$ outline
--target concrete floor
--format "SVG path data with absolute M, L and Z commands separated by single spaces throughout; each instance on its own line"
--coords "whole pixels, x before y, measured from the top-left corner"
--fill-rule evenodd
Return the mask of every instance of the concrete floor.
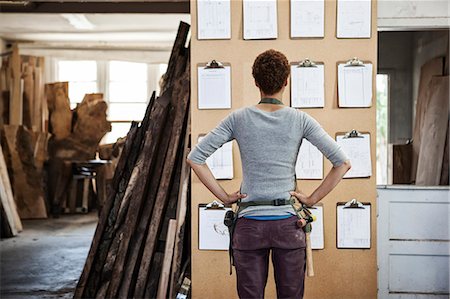
M 0 258 L 1 262 L 0 283 L 0 298 L 72 298 L 74 289 L 83 269 L 98 220 L 97 211 L 93 211 L 88 214 L 63 215 L 59 218 L 52 218 L 40 220 L 22 220 L 24 229 L 17 237 L 0 240 Z

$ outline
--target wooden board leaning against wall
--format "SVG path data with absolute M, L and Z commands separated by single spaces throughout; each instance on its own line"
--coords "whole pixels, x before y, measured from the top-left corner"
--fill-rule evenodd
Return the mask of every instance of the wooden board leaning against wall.
M 376 159 L 375 143 L 376 137 L 375 77 L 377 61 L 377 33 L 376 29 L 377 3 L 373 0 L 371 8 L 372 21 L 371 26 L 371 37 L 367 39 L 336 39 L 336 1 L 325 1 L 325 38 L 312 38 L 290 39 L 289 1 L 281 0 L 277 1 L 278 25 L 278 38 L 273 40 L 242 40 L 242 1 L 231 1 L 231 27 L 232 35 L 230 40 L 197 40 L 197 3 L 193 0 L 191 4 L 192 35 L 191 48 L 191 76 L 192 146 L 196 145 L 198 135 L 207 133 L 232 111 L 242 107 L 256 104 L 259 99 L 259 93 L 252 78 L 251 67 L 256 56 L 266 50 L 272 48 L 283 52 L 290 61 L 298 61 L 307 58 L 325 63 L 325 108 L 304 110 L 319 121 L 325 130 L 334 138 L 336 132 L 346 132 L 352 129 L 371 133 L 372 173 L 376 173 L 375 169 Z M 377 293 L 376 243 L 376 179 L 373 174 L 370 178 L 345 179 L 327 196 L 321 201 L 324 205 L 325 246 L 324 250 L 314 250 L 315 277 L 306 278 L 305 298 L 375 298 Z M 196 176 L 192 174 L 192 298 L 237 298 L 235 275 L 230 276 L 228 255 L 227 251 L 207 251 L 198 249 L 198 204 L 212 202 L 214 196 L 204 187 Z M 355 56 L 364 61 L 369 61 L 374 65 L 373 80 L 373 99 L 371 108 L 338 108 L 337 93 L 337 62 L 347 60 Z M 336 203 L 349 200 L 353 198 L 372 204 L 371 221 L 371 249 L 336 249 Z M 197 65 L 213 59 L 231 64 L 232 96 L 232 108 L 223 110 L 198 110 Z M 233 154 L 234 176 L 232 180 L 220 181 L 222 185 L 228 193 L 238 190 L 242 179 L 238 146 L 234 140 Z M 299 190 L 310 193 L 321 183 L 317 180 L 298 180 Z M 272 269 L 270 269 L 266 293 L 266 298 L 276 298 Z M 290 104 L 289 85 L 284 95 L 285 104 Z M 331 167 L 331 163 L 325 158 L 324 169 L 325 175 Z

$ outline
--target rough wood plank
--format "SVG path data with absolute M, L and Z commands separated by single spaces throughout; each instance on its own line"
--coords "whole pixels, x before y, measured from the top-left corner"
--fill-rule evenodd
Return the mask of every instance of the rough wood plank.
M 173 255 L 176 230 L 177 223 L 175 219 L 171 219 L 169 222 L 167 233 L 165 250 L 164 251 L 164 255 L 162 267 L 158 286 L 157 299 L 165 299 L 167 295 L 167 290 L 170 277 L 170 271 Z
M 184 62 L 182 58 L 180 61 L 180 56 L 184 55 L 183 51 L 184 51 L 188 35 L 190 29 L 190 25 L 184 22 L 180 22 L 176 37 L 169 60 L 167 70 L 163 77 L 163 82 L 161 85 L 161 94 L 173 85 L 176 79 L 180 77 L 180 73 L 176 71 L 180 69 L 184 70 L 186 66 L 179 61 Z
M 12 236 L 17 235 L 17 233 L 23 230 L 22 222 L 21 221 L 17 210 L 17 206 L 14 199 L 7 169 L 1 145 L 0 146 L 0 193 L 1 203 L 3 207 L 5 213 L 6 219 L 9 224 L 10 230 Z
M 172 263 L 170 279 L 169 286 L 169 298 L 174 298 L 178 277 L 180 272 L 182 255 L 183 249 L 183 241 L 184 241 L 182 228 L 185 224 L 187 208 L 187 200 L 189 180 L 190 168 L 186 161 L 187 155 L 189 151 L 190 127 L 190 114 L 188 110 L 188 116 L 187 127 L 185 137 L 183 154 L 182 161 L 182 166 L 180 184 L 180 189 L 178 194 L 179 198 L 178 199 L 177 214 L 176 218 L 177 222 L 177 226 L 174 249 L 174 255 Z
M 158 232 L 164 206 L 168 198 L 168 189 L 174 166 L 176 154 L 181 137 L 182 125 L 185 119 L 185 115 L 189 99 L 189 72 L 188 68 L 184 76 L 182 77 L 175 83 L 172 97 L 176 111 L 176 116 L 171 134 L 172 138 L 172 142 L 169 147 L 166 157 L 162 176 L 156 199 L 148 234 L 146 240 L 142 260 L 141 267 L 138 274 L 134 296 L 136 298 L 143 297 L 149 271 L 150 262 L 153 255 L 156 243 L 157 232 Z
M 43 173 L 37 166 L 35 156 L 36 142 L 36 138 L 34 134 L 26 129 L 22 126 L 5 125 L 3 130 L 6 143 L 8 147 L 9 159 L 11 167 L 11 179 L 13 188 L 13 192 L 17 205 L 19 214 L 21 219 L 38 218 L 47 218 L 47 213 L 44 198 L 42 182 Z
M 12 47 L 12 53 L 9 59 L 9 75 L 11 79 L 10 84 L 10 94 L 9 113 L 10 111 L 9 120 L 9 124 L 14 125 L 21 125 L 22 123 L 23 104 L 22 91 L 21 66 L 20 61 L 20 57 L 18 47 L 16 43 Z
M 427 185 L 432 186 L 439 185 L 441 177 L 442 166 L 448 121 L 449 97 L 449 76 L 433 76 L 428 87 L 429 93 L 429 104 L 426 111 L 421 132 L 421 145 L 419 153 L 417 168 L 416 185 Z
M 68 82 L 56 82 L 58 83 L 45 84 L 45 92 L 49 113 L 49 132 L 51 132 L 56 140 L 61 140 L 69 136 L 71 132 L 72 126 L 72 113 L 70 109 L 70 104 L 68 96 Z
M 34 102 L 32 123 L 32 127 L 34 131 L 44 131 L 43 123 L 44 121 L 44 116 L 42 110 L 43 110 L 44 94 L 43 96 L 44 86 L 43 80 L 44 58 L 42 57 L 38 57 L 36 63 L 36 67 L 35 65 L 33 76 L 34 74 L 34 84 L 33 88 L 34 96 Z
M 159 275 L 150 275 L 149 280 L 147 284 L 143 298 L 155 298 L 157 293 L 157 288 L 159 281 Z M 152 273 L 157 273 L 159 274 L 161 271 L 163 260 L 164 254 L 160 252 L 156 252 L 152 261 L 151 265 Z
M 103 226 L 100 220 L 95 236 L 83 273 L 75 293 L 76 298 L 87 297 L 95 297 L 98 289 L 106 291 L 107 286 L 102 288 L 99 286 L 105 281 L 109 285 L 108 271 L 113 265 L 105 264 L 110 248 L 116 248 L 118 245 L 112 242 L 118 230 L 118 223 L 122 223 L 128 207 L 127 205 L 123 203 L 123 198 L 140 150 L 144 133 L 147 129 L 149 121 L 144 121 L 149 118 L 154 99 L 154 93 L 151 99 L 141 126 L 137 127 L 137 123 L 132 122 L 132 127 L 128 135 L 118 163 L 116 169 L 112 183 L 113 189 L 107 202 L 108 206 L 105 207 L 100 219 L 107 221 Z M 106 278 L 103 277 L 102 272 L 106 272 Z M 94 244 L 98 238 L 98 244 Z
M 9 87 L 10 89 L 9 79 L 8 64 L 9 66 L 8 58 L 6 55 L 2 60 L 0 71 L 0 125 L 5 124 L 9 124 L 9 106 L 10 96 Z
M 140 126 L 135 128 L 135 132 L 132 139 L 127 136 L 127 140 L 116 168 L 112 184 L 113 190 L 111 193 L 111 199 L 107 202 L 113 204 L 111 208 L 107 207 L 105 210 L 110 212 L 102 216 L 107 218 L 107 224 L 99 232 L 99 238 L 98 251 L 93 253 L 96 258 L 90 257 L 94 260 L 89 262 L 94 265 L 90 265 L 86 272 L 84 270 L 82 276 L 83 279 L 75 294 L 76 298 L 87 297 L 95 297 L 98 290 L 103 283 L 109 283 L 110 272 L 113 265 L 105 264 L 105 260 L 108 259 L 108 255 L 112 247 L 116 248 L 119 245 L 113 242 L 115 236 L 121 223 L 122 224 L 128 208 L 128 202 L 124 203 L 123 198 L 139 153 L 141 149 L 143 136 L 147 129 L 149 121 L 146 121 L 150 116 L 151 109 L 154 101 L 154 93 L 149 104 L 143 121 Z M 130 144 L 127 143 L 130 139 Z
M 438 75 L 442 75 L 444 62 L 444 57 L 438 57 L 428 61 L 421 67 L 420 76 L 418 95 L 416 103 L 415 121 L 413 133 L 413 144 L 412 142 L 413 150 L 412 155 L 411 176 L 411 180 L 413 183 L 416 179 L 417 173 L 417 166 L 419 154 L 421 146 L 421 142 L 422 136 L 421 134 L 423 126 L 424 118 L 427 110 L 429 99 L 427 93 L 432 76 Z
M 164 164 L 164 160 L 170 141 L 170 132 L 174 118 L 173 108 L 171 108 L 163 129 L 165 133 L 160 138 L 157 155 L 156 162 L 149 176 L 149 183 L 147 184 L 146 199 L 136 232 L 130 245 L 130 253 L 125 267 L 123 280 L 119 290 L 119 297 L 129 297 L 133 294 L 136 277 L 142 253 L 143 242 L 147 233 L 152 211 Z M 165 97 L 170 101 L 171 91 L 167 91 L 160 97 Z M 157 122 L 161 120 L 153 120 Z
M 23 84 L 23 96 L 22 94 L 23 100 L 23 125 L 30 129 L 32 129 L 33 118 L 34 114 L 34 106 L 35 102 L 34 91 L 34 70 L 35 58 L 28 56 L 21 56 L 22 63 L 21 64 Z
M 112 190 L 107 199 L 100 213 L 99 219 L 90 249 L 81 275 L 76 287 L 74 294 L 74 298 L 95 297 L 95 290 L 87 290 L 88 281 L 92 282 L 94 289 L 100 278 L 95 274 L 102 270 L 93 271 L 94 266 L 101 267 L 104 261 L 105 251 L 107 252 L 110 242 L 111 234 L 108 234 L 108 228 L 110 229 L 114 223 L 119 202 L 121 201 L 120 190 L 123 189 L 123 185 L 127 185 L 127 172 L 130 172 L 130 167 L 134 167 L 133 154 L 133 148 L 137 133 L 137 123 L 133 122 L 127 137 L 116 168 L 112 182 Z
M 140 211 L 144 208 L 143 203 L 145 200 L 145 190 L 147 183 L 150 178 L 149 174 L 152 167 L 155 163 L 155 156 L 164 125 L 170 106 L 170 97 L 161 97 L 155 100 L 150 117 L 151 121 L 145 136 L 144 144 L 129 182 L 123 201 L 125 202 L 129 201 L 130 206 L 127 213 L 124 224 L 121 228 L 116 236 L 120 241 L 120 243 L 117 254 L 110 255 L 111 259 L 106 262 L 108 264 L 114 264 L 113 272 L 106 296 L 109 297 L 117 297 L 122 279 L 130 240 L 137 226 L 137 221 L 140 217 Z
M 412 144 L 392 144 L 393 150 L 393 164 L 392 162 L 393 179 L 392 184 L 410 184 L 411 168 Z

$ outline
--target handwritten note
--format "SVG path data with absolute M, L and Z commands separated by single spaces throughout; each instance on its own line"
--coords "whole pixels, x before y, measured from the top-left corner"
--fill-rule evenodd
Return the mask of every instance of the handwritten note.
M 347 66 L 344 64 L 338 64 L 338 89 L 339 107 L 370 107 L 372 103 L 372 64 L 367 63 L 362 66 Z
M 311 143 L 307 139 L 303 139 L 302 142 L 297 159 L 296 166 L 296 175 L 298 179 L 323 179 L 323 154 Z
M 243 39 L 274 39 L 278 37 L 277 22 L 277 0 L 243 0 Z
M 197 0 L 198 39 L 231 39 L 231 27 L 230 0 Z
M 231 66 L 225 66 L 222 68 L 206 68 L 203 66 L 198 66 L 198 105 L 199 109 L 224 109 L 231 108 Z
M 325 0 L 291 0 L 290 5 L 291 3 L 290 10 L 291 14 L 290 18 L 291 22 L 291 38 L 300 37 L 324 37 L 324 12 Z
M 325 98 L 324 85 L 324 65 L 318 63 L 316 67 L 300 67 L 297 65 L 291 65 L 291 106 L 297 108 L 324 107 Z
M 363 136 L 361 137 L 344 138 L 344 135 L 338 135 L 336 138 L 337 142 L 341 147 L 344 152 L 348 155 L 351 162 L 352 167 L 344 176 L 344 178 L 361 177 L 370 177 L 372 174 L 371 158 L 370 143 L 370 134 L 360 134 Z

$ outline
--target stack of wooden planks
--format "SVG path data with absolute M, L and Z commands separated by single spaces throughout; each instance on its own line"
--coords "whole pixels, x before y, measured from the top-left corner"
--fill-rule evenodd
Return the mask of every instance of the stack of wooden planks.
M 29 129 L 38 132 L 47 132 L 47 115 L 48 115 L 46 102 L 44 96 L 44 86 L 43 82 L 44 72 L 44 58 L 42 57 L 19 55 L 18 45 L 14 44 L 11 48 L 9 55 L 3 56 L 0 72 L 0 116 L 0 124 L 23 125 Z
M 415 125 L 413 135 L 412 150 L 411 181 L 418 185 L 449 185 L 449 141 L 448 137 L 449 131 L 449 83 L 448 68 L 445 67 L 449 57 L 437 57 L 425 63 L 421 69 L 419 88 L 416 109 Z
M 95 159 L 99 143 L 104 135 L 111 130 L 111 125 L 106 116 L 107 106 L 102 93 L 86 94 L 82 102 L 72 111 L 70 108 L 70 102 L 68 96 L 68 81 L 45 84 L 45 92 L 49 109 L 49 132 L 52 133 L 48 146 L 49 150 L 48 187 L 52 214 L 57 217 L 60 213 L 69 193 L 70 183 L 72 176 L 72 161 L 86 161 Z
M 44 198 L 44 162 L 47 157 L 47 143 L 49 136 L 47 132 L 47 107 L 43 92 L 44 88 L 43 80 L 44 72 L 44 58 L 31 56 L 19 55 L 18 45 L 14 44 L 10 48 L 9 52 L 3 54 L 0 72 L 0 136 L 4 161 L 2 172 L 4 176 L 8 176 L 9 183 L 6 182 L 6 177 L 2 177 L 5 188 L 9 185 L 8 197 L 12 194 L 15 204 L 10 204 L 7 209 L 4 202 L 2 202 L 5 215 L 18 215 L 23 219 L 47 217 L 47 208 Z M 2 217 L 2 221 L 7 218 L 10 232 L 21 231 L 21 223 L 12 223 L 12 217 Z M 20 229 L 14 230 L 14 225 Z M 12 210 L 7 213 L 6 209 Z
M 190 89 L 189 48 L 185 47 L 190 25 L 181 22 L 171 55 L 161 94 L 158 98 L 153 94 L 141 125 L 133 124 L 126 138 L 114 175 L 107 199 L 103 206 L 88 256 L 73 298 L 173 298 L 183 279 L 185 269 L 183 260 L 188 260 L 184 243 L 190 241 L 185 235 L 190 231 L 186 228 L 187 220 L 189 169 L 185 163 L 189 144 L 189 101 Z

